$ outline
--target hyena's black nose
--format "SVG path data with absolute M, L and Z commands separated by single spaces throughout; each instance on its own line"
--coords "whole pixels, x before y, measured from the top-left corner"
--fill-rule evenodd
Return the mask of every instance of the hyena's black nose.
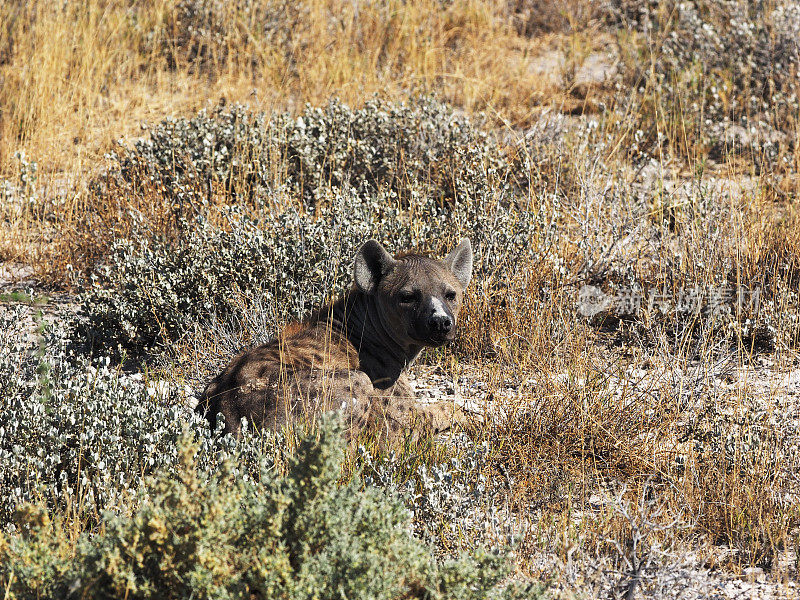
M 431 332 L 443 335 L 449 333 L 453 326 L 453 320 L 451 316 L 446 314 L 442 315 L 435 314 L 429 318 L 428 325 Z

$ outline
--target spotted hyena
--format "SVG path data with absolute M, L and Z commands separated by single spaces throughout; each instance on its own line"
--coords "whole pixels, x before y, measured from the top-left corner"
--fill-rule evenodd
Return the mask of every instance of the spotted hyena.
M 225 432 L 238 434 L 243 416 L 255 426 L 277 428 L 298 416 L 312 417 L 326 410 L 341 409 L 354 428 L 370 430 L 379 436 L 394 439 L 434 433 L 448 429 L 462 415 L 452 404 L 442 403 L 423 405 L 417 403 L 405 372 L 424 347 L 439 347 L 454 339 L 464 291 L 471 278 L 473 256 L 470 241 L 464 238 L 442 261 L 413 253 L 393 257 L 375 240 L 363 243 L 354 260 L 352 288 L 333 303 L 320 309 L 303 322 L 289 326 L 274 340 L 239 354 L 205 389 L 199 407 L 214 428 L 219 413 L 225 417 Z

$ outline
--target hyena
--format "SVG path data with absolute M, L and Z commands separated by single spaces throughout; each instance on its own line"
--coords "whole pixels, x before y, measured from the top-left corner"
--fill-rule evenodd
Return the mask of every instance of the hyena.
M 393 257 L 375 239 L 365 242 L 354 259 L 352 288 L 333 303 L 317 311 L 304 321 L 288 327 L 274 340 L 239 354 L 204 390 L 198 410 L 205 413 L 213 429 L 220 413 L 225 419 L 224 432 L 239 435 L 242 417 L 258 427 L 277 428 L 301 414 L 312 417 L 325 410 L 342 409 L 353 430 L 366 430 L 388 441 L 442 432 L 464 417 L 462 412 L 450 403 L 417 404 L 406 371 L 424 347 L 439 347 L 453 340 L 464 292 L 471 278 L 473 257 L 470 241 L 465 238 L 442 261 L 412 253 Z

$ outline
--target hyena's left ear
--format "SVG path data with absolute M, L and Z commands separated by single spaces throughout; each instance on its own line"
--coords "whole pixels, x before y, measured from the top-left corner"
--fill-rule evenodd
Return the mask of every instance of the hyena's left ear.
M 395 260 L 383 247 L 380 243 L 374 240 L 369 240 L 362 245 L 357 254 L 354 261 L 354 280 L 358 288 L 364 292 L 369 294 L 374 292 L 382 278 L 395 266 Z
M 445 264 L 455 276 L 464 289 L 467 287 L 471 279 L 473 264 L 473 255 L 471 243 L 468 238 L 463 238 L 457 247 L 452 250 L 444 260 Z

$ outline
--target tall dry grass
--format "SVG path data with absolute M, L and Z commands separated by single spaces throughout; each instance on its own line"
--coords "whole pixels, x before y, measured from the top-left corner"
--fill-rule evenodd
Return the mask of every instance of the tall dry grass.
M 0 50 L 0 104 L 3 108 L 0 129 L 0 166 L 7 172 L 14 152 L 22 148 L 47 170 L 65 171 L 92 167 L 117 137 L 135 134 L 139 122 L 195 110 L 209 100 L 249 101 L 256 109 L 325 103 L 332 95 L 355 104 L 375 93 L 404 97 L 411 91 L 436 92 L 469 111 L 487 110 L 519 124 L 530 118 L 533 107 L 551 101 L 553 78 L 531 70 L 530 62 L 546 43 L 519 35 L 509 22 L 501 4 L 465 1 L 446 6 L 431 0 L 410 3 L 294 2 L 253 1 L 229 6 L 207 2 L 89 0 L 85 3 L 9 2 L 0 7 Z
M 434 93 L 471 113 L 482 111 L 502 127 L 526 125 L 542 106 L 580 105 L 562 86 L 562 65 L 545 59 L 543 68 L 534 65 L 557 44 L 550 38 L 530 38 L 514 24 L 505 5 L 465 0 L 445 5 L 435 1 L 373 3 L 252 0 L 234 4 L 164 0 L 92 0 L 84 3 L 14 2 L 0 6 L 0 176 L 15 182 L 20 172 L 19 151 L 38 164 L 37 184 L 48 195 L 62 197 L 55 210 L 19 213 L 4 206 L 0 242 L 0 253 L 8 260 L 35 263 L 50 271 L 52 244 L 61 231 L 71 231 L 93 207 L 85 186 L 104 166 L 103 156 L 120 140 L 141 136 L 140 124 L 192 113 L 211 102 L 240 101 L 267 112 L 303 107 L 304 103 L 323 104 L 332 97 L 357 105 L 376 94 L 386 98 L 404 98 L 413 93 Z

